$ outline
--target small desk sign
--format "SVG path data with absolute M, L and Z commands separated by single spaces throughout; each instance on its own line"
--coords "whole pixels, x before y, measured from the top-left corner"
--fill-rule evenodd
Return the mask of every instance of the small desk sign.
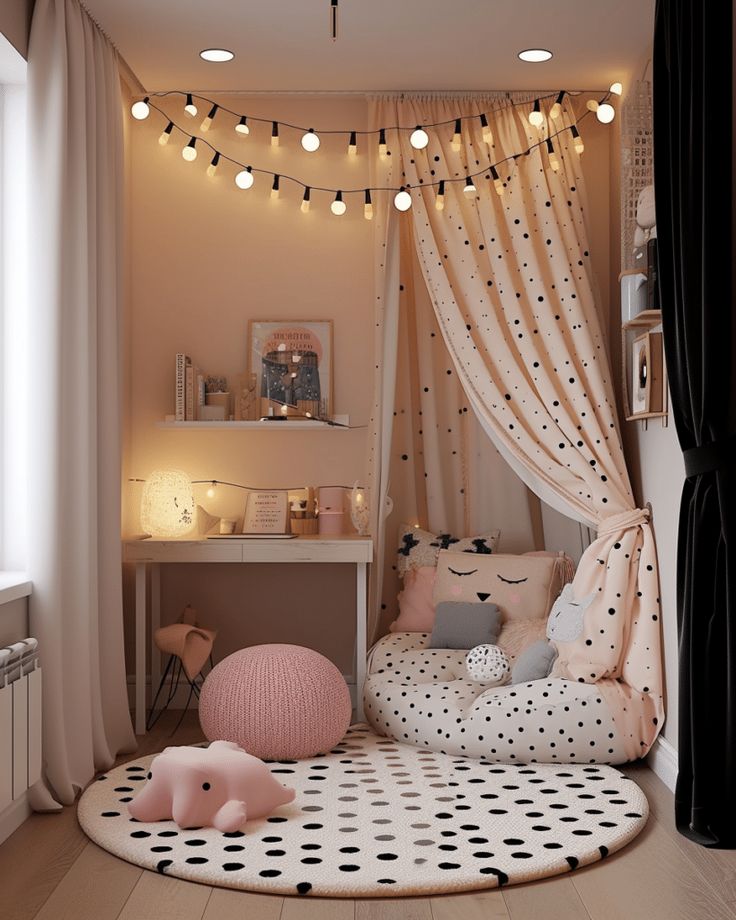
M 288 532 L 288 491 L 254 491 L 249 493 L 247 498 L 242 533 L 247 534 L 284 534 Z

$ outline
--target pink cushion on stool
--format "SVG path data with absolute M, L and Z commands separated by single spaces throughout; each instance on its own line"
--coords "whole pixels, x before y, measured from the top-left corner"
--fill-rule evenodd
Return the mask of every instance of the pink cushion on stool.
M 348 687 L 340 671 L 325 657 L 311 649 L 287 644 L 272 644 L 251 647 L 237 651 L 220 662 L 205 679 L 199 702 L 199 716 L 201 727 L 208 740 L 225 740 L 234 742 L 254 756 L 267 760 L 303 759 L 331 750 L 342 738 L 350 723 L 352 708 Z

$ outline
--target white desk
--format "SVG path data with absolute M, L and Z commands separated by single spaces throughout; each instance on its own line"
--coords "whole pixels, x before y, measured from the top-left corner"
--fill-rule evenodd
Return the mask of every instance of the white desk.
M 337 537 L 303 536 L 282 540 L 267 539 L 187 540 L 137 539 L 123 541 L 123 560 L 136 565 L 135 613 L 136 656 L 135 661 L 135 721 L 137 734 L 145 734 L 146 712 L 146 583 L 149 566 L 151 573 L 151 682 L 154 689 L 160 678 L 160 658 L 153 641 L 153 634 L 160 625 L 160 565 L 166 563 L 345 563 L 356 565 L 356 657 L 355 670 L 358 720 L 363 719 L 362 690 L 366 672 L 367 598 L 367 564 L 373 560 L 373 545 L 370 537 L 350 536 Z

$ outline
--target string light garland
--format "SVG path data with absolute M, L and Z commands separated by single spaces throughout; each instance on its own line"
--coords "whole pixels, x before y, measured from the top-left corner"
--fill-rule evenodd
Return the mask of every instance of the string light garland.
M 384 145 L 387 131 L 414 133 L 421 131 L 425 133 L 431 130 L 454 124 L 453 143 L 462 144 L 462 123 L 476 119 L 480 121 L 484 141 L 490 145 L 493 140 L 488 120 L 489 113 L 483 113 L 454 116 L 447 119 L 414 127 L 395 125 L 363 130 L 318 129 L 263 117 L 245 115 L 207 97 L 192 93 L 172 90 L 147 95 L 133 104 L 139 114 L 133 116 L 140 120 L 146 119 L 148 111 L 138 104 L 142 103 L 150 109 L 150 100 L 177 96 L 185 98 L 184 112 L 195 118 L 198 110 L 195 100 L 209 107 L 208 118 L 213 119 L 218 112 L 223 112 L 236 119 L 235 130 L 246 136 L 251 133 L 248 121 L 272 125 L 272 142 L 276 147 L 280 141 L 280 128 L 287 128 L 296 132 L 301 136 L 312 133 L 321 137 L 328 135 L 342 135 L 349 139 L 346 147 L 357 146 L 357 136 L 379 136 L 379 145 Z M 508 101 L 508 107 L 525 107 L 533 103 L 529 116 L 532 124 L 544 125 L 544 116 L 541 103 L 554 100 L 548 115 L 555 120 L 561 116 L 564 97 L 578 95 L 586 91 L 559 90 L 537 97 L 533 100 Z M 599 93 L 600 99 L 588 101 L 588 107 L 595 111 L 599 105 L 608 104 L 611 96 L 620 96 L 624 90 L 620 82 L 616 82 L 604 93 Z M 379 150 L 379 154 L 384 155 L 387 151 Z
M 181 152 L 182 157 L 189 162 L 196 160 L 198 155 L 197 142 L 206 145 L 213 155 L 206 172 L 210 176 L 215 176 L 222 161 L 228 162 L 238 170 L 234 177 L 236 186 L 245 191 L 254 185 L 256 174 L 272 177 L 271 198 L 280 198 L 281 178 L 299 186 L 305 190 L 300 209 L 305 213 L 310 210 L 312 191 L 328 193 L 335 196 L 330 209 L 334 215 L 341 216 L 347 212 L 346 195 L 364 194 L 364 217 L 369 221 L 373 216 L 372 192 L 387 192 L 394 195 L 394 206 L 400 211 L 408 211 L 412 206 L 411 186 L 351 189 L 341 190 L 319 186 L 310 186 L 293 176 L 279 174 L 243 163 L 217 149 L 206 139 L 192 134 L 172 120 L 149 96 L 145 100 L 149 113 L 151 108 L 167 120 L 166 126 L 158 141 L 161 145 L 167 144 L 175 128 L 188 139 Z M 527 156 L 540 146 L 545 145 L 551 169 L 558 171 L 560 167 L 559 157 L 552 140 L 567 131 L 571 134 L 575 151 L 581 155 L 585 148 L 576 123 L 564 125 L 518 153 L 511 154 L 470 173 L 466 173 L 464 178 L 454 176 L 421 183 L 421 187 L 437 188 L 435 203 L 437 210 L 444 210 L 446 183 L 464 182 L 464 193 L 471 198 L 478 190 L 473 180 L 483 176 L 492 181 L 497 194 L 503 195 L 506 184 L 497 170 L 506 163 L 513 164 L 521 156 Z M 471 115 L 451 119 L 432 125 L 419 126 L 413 129 L 401 128 L 380 128 L 375 131 L 349 132 L 350 146 L 357 146 L 357 133 L 379 134 L 379 153 L 388 156 L 386 135 L 388 130 L 417 132 L 443 125 L 454 124 L 453 143 L 459 135 L 462 147 L 462 120 L 479 117 L 484 138 L 492 137 L 486 116 Z M 213 102 L 206 120 L 212 120 L 221 108 L 239 119 L 235 128 L 246 125 L 246 116 L 235 113 Z M 578 120 L 578 124 L 588 115 L 607 105 L 613 111 L 608 103 L 602 101 L 588 108 Z M 269 120 L 272 126 L 272 143 L 278 143 L 280 122 Z M 310 128 L 303 133 L 307 136 L 318 138 L 316 130 Z M 322 133 L 341 134 L 347 132 L 329 131 Z M 610 93 L 603 96 L 604 101 L 610 97 Z M 509 103 L 515 107 L 521 103 Z M 157 94 L 164 97 L 170 93 Z M 256 119 L 263 122 L 267 119 Z

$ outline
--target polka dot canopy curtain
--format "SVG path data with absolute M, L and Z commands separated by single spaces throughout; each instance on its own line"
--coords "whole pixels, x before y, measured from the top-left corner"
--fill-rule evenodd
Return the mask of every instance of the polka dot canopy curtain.
M 522 480 L 549 505 L 599 531 L 581 559 L 573 586 L 577 601 L 592 597 L 579 639 L 561 644 L 552 676 L 597 683 L 628 732 L 631 758 L 642 756 L 654 740 L 662 720 L 659 594 L 655 543 L 646 512 L 635 506 L 619 436 L 608 364 L 596 310 L 586 224 L 584 182 L 569 126 L 576 118 L 568 98 L 559 120 L 548 117 L 552 99 L 541 104 L 545 119 L 541 134 L 526 119 L 534 98 L 507 95 L 482 98 L 385 98 L 372 102 L 376 123 L 408 126 L 433 124 L 464 114 L 461 150 L 452 149 L 453 124 L 431 131 L 429 147 L 420 152 L 411 147 L 407 130 L 389 136 L 391 155 L 382 162 L 384 184 L 412 186 L 414 204 L 409 214 L 422 270 L 446 346 L 471 405 L 489 437 Z M 447 176 L 459 180 L 445 183 L 444 210 L 436 209 L 437 187 L 429 184 Z M 504 194 L 497 195 L 489 165 L 509 158 L 498 170 Z M 486 113 L 493 137 L 490 146 L 484 139 L 480 113 Z M 551 136 L 559 168 L 555 170 L 542 137 Z M 473 191 L 464 192 L 466 176 L 481 171 Z M 639 699 L 638 705 L 626 706 L 632 696 Z

